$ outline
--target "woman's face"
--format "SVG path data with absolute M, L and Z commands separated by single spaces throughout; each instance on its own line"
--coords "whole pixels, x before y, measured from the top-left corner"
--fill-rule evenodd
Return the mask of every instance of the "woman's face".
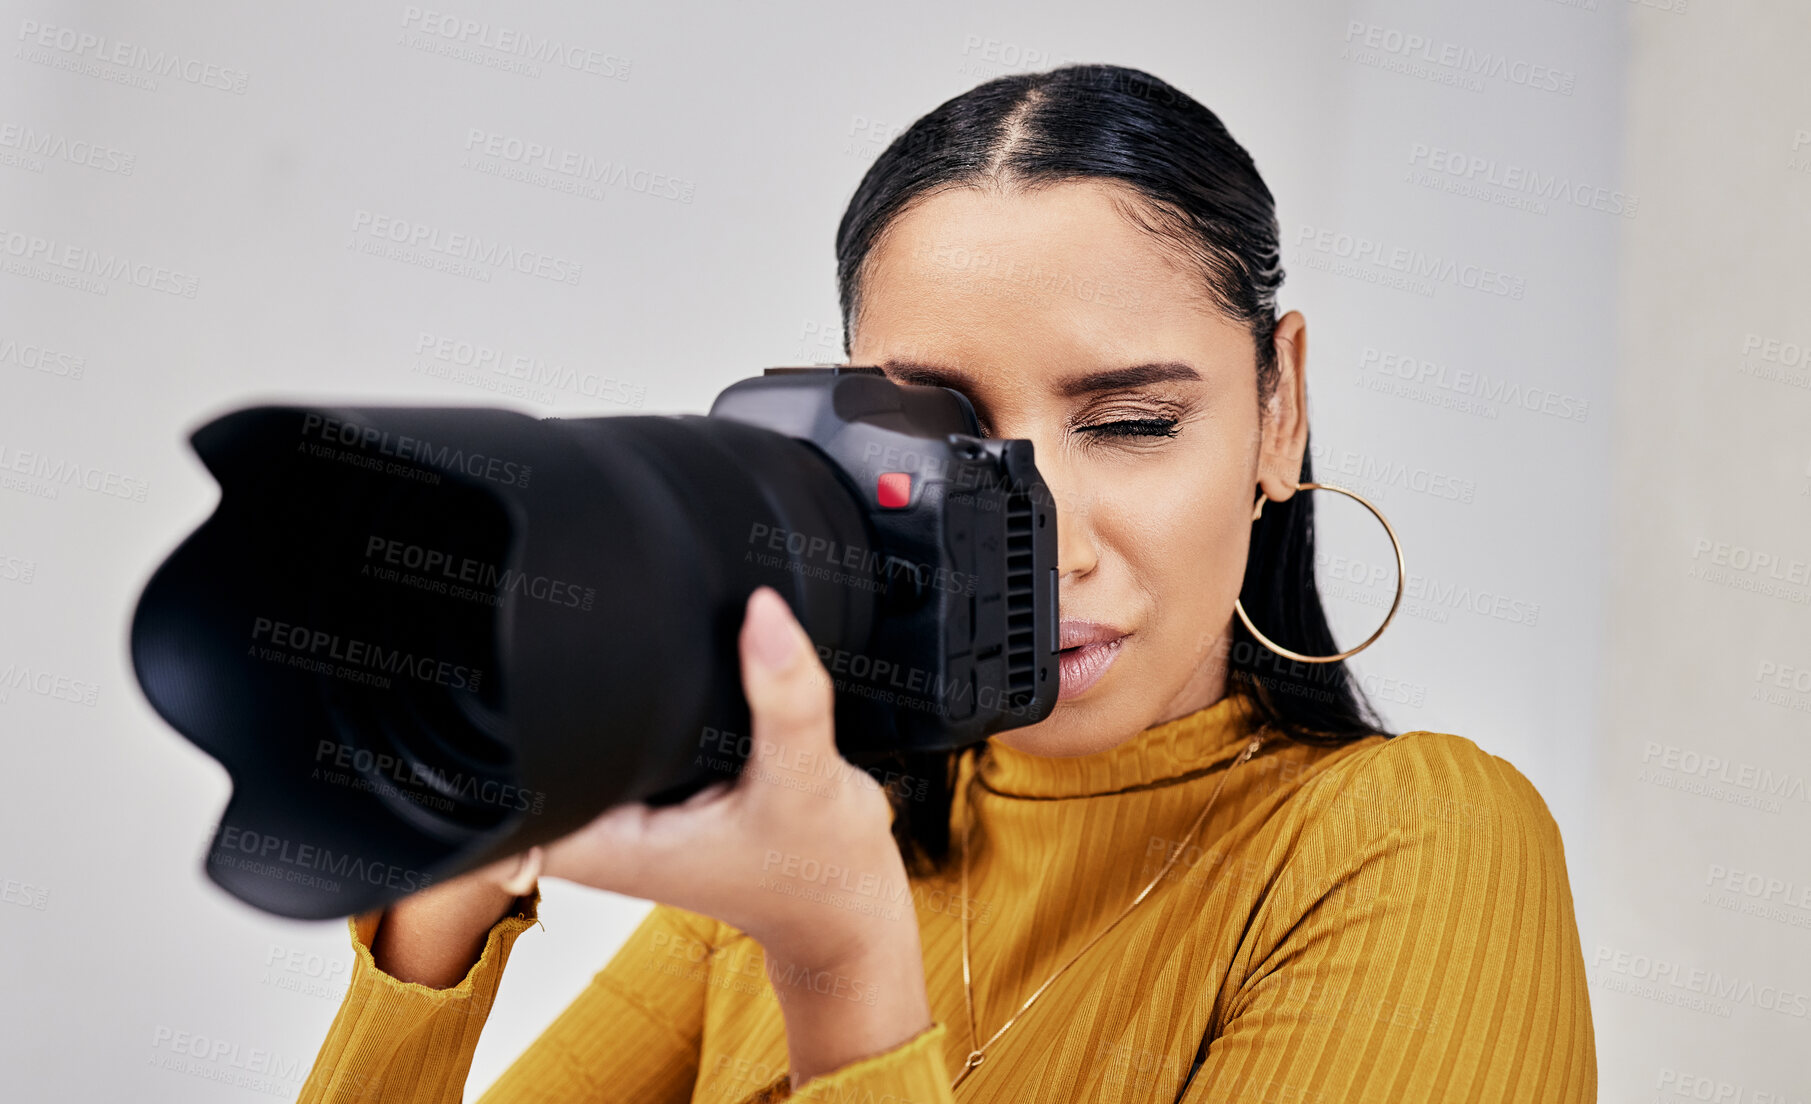
M 1278 326 L 1279 385 L 1260 419 L 1253 339 L 1206 300 L 1200 271 L 1186 267 L 1115 207 L 1135 196 L 1121 185 L 1088 180 L 1005 194 L 962 187 L 924 199 L 895 219 L 871 254 L 851 339 L 850 363 L 881 365 L 892 379 L 954 387 L 971 399 L 987 437 L 1030 439 L 1058 512 L 1063 697 L 1047 720 L 994 738 L 1037 755 L 1077 755 L 1110 748 L 1144 729 L 1209 705 L 1225 694 L 1229 630 L 1246 563 L 1254 498 L 1259 488 L 1278 501 L 1293 493 L 1306 438 L 1302 318 L 1291 311 Z

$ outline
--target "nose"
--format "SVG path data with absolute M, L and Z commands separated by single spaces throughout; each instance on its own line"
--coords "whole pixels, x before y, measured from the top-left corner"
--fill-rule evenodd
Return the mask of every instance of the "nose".
M 1076 485 L 1058 465 L 1051 465 L 1051 470 L 1040 464 L 1040 469 L 1056 509 L 1058 533 L 1058 565 L 1059 589 L 1070 585 L 1089 574 L 1096 566 L 1098 555 L 1093 542 L 1088 507 L 1084 495 L 1077 492 Z

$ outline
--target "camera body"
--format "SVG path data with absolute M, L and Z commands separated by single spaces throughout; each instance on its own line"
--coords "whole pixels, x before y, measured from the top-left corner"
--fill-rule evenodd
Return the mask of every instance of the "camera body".
M 1042 720 L 1054 706 L 1059 677 L 1055 514 L 1027 440 L 982 439 L 967 398 L 946 388 L 900 387 L 872 369 L 782 368 L 730 386 L 715 399 L 710 415 L 757 425 L 808 443 L 835 466 L 864 507 L 872 541 L 866 547 L 756 524 L 747 536 L 752 551 L 770 569 L 827 574 L 844 585 L 872 588 L 877 598 L 869 643 L 859 651 L 819 642 L 819 657 L 838 690 L 838 750 L 855 763 L 889 752 L 955 749 L 977 742 L 994 731 Z

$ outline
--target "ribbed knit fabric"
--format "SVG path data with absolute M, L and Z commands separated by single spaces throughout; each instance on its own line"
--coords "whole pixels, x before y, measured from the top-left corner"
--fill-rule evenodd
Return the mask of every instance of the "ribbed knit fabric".
M 1353 1101 L 1579 1102 L 1596 1100 L 1595 1040 L 1561 837 L 1537 790 L 1510 764 L 1456 735 L 1419 731 L 1324 750 L 1269 736 L 1258 756 L 1228 772 L 1255 726 L 1243 698 L 1232 696 L 1096 754 L 1064 758 L 1036 756 L 990 741 L 978 767 L 969 903 L 977 1034 L 983 1041 L 1154 877 L 1223 775 L 1227 786 L 1200 832 L 1156 890 L 1071 968 L 986 1053 L 985 1062 L 952 1094 L 949 1084 L 972 1045 L 962 983 L 959 869 L 911 883 L 935 1024 L 902 1044 L 790 1089 L 783 1020 L 757 943 L 716 920 L 657 904 L 608 964 L 480 1099 L 485 1104 L 598 1101 L 733 1104 L 783 1100 L 891 1104 L 1174 1101 L 1204 1036 L 1211 1045 L 1183 1100 L 1319 1104 Z M 349 920 L 356 958 L 349 991 L 298 1101 L 457 1102 L 513 941 L 537 918 L 538 889 L 519 914 L 498 922 L 472 972 L 453 990 L 402 983 L 382 973 L 368 952 L 378 915 Z M 964 755 L 953 821 L 958 842 L 977 755 Z M 858 908 L 909 907 L 850 887 L 839 903 Z M 878 995 L 858 979 L 825 979 L 858 1001 Z

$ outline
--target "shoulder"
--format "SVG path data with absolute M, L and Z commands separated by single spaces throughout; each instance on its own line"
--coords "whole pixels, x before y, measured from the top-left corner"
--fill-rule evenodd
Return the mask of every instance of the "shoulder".
M 1303 791 L 1304 811 L 1317 819 L 1330 820 L 1366 836 L 1381 831 L 1407 831 L 1450 836 L 1485 831 L 1518 835 L 1544 846 L 1559 847 L 1559 832 L 1546 804 L 1531 781 L 1510 761 L 1484 750 L 1468 737 L 1419 729 L 1376 741 L 1331 763 Z

